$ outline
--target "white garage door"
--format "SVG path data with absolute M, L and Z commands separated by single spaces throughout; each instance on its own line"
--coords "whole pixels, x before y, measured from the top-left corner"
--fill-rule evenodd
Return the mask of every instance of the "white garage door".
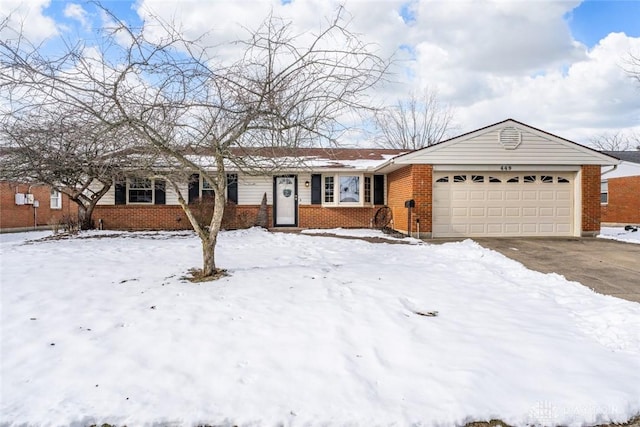
M 574 231 L 573 192 L 575 172 L 559 173 L 544 173 L 530 172 L 526 173 L 488 172 L 436 172 L 434 176 L 433 191 L 433 237 L 485 236 L 572 236 Z

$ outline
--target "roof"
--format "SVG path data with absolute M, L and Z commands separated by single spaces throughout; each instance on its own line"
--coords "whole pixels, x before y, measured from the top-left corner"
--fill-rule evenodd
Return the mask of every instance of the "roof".
M 396 156 L 407 152 L 407 150 L 393 149 L 358 148 L 302 148 L 274 147 L 232 147 L 230 156 L 226 160 L 226 169 L 231 170 L 240 166 L 275 168 L 282 170 L 309 169 L 347 169 L 370 170 L 376 168 L 383 163 Z M 196 154 L 188 155 L 188 158 L 203 167 L 215 167 L 215 159 L 203 149 Z
M 540 165 L 564 166 L 569 165 L 615 165 L 619 163 L 618 159 L 596 150 L 512 119 L 507 119 L 418 150 L 397 156 L 380 166 L 379 170 L 389 172 L 405 165 L 412 164 L 457 165 L 521 165 L 525 166 Z M 516 129 L 519 140 L 513 147 L 508 137 L 502 142 L 502 132 L 507 129 Z
M 640 163 L 640 150 L 636 150 L 634 151 L 602 151 L 602 153 L 606 154 L 627 162 Z

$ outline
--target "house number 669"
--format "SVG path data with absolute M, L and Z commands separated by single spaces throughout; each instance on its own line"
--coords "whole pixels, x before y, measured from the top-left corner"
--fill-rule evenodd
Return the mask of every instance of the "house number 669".
M 505 171 L 509 171 L 513 168 L 509 165 L 501 165 L 500 170 Z

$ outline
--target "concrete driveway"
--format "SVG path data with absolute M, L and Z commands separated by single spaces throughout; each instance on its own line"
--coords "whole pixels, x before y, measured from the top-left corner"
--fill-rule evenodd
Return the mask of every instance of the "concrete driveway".
M 610 295 L 640 303 L 640 245 L 610 240 L 594 238 L 478 238 L 474 240 L 484 247 L 498 251 L 508 257 L 520 262 L 530 269 L 546 273 L 554 272 L 563 275 L 569 280 L 579 282 L 599 293 Z

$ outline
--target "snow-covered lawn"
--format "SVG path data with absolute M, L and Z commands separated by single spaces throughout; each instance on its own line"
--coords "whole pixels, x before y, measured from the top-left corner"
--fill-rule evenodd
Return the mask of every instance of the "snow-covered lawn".
M 626 420 L 640 413 L 640 304 L 594 293 L 585 287 L 554 274 L 540 274 L 470 241 L 437 245 L 402 245 L 308 235 L 274 233 L 253 229 L 222 233 L 218 249 L 218 263 L 229 270 L 230 276 L 215 282 L 195 284 L 180 279 L 190 267 L 200 266 L 200 243 L 191 233 L 127 233 L 93 232 L 69 240 L 22 243 L 17 238 L 1 239 L 1 381 L 0 424 L 57 425 L 103 423 L 134 426 L 156 423 L 261 426 L 364 426 L 451 425 L 497 417 L 511 424 L 577 425 Z
M 624 242 L 635 243 L 640 244 L 640 230 L 636 231 L 629 230 L 625 230 L 624 227 L 602 227 L 600 233 L 599 238 L 603 238 L 624 241 Z

